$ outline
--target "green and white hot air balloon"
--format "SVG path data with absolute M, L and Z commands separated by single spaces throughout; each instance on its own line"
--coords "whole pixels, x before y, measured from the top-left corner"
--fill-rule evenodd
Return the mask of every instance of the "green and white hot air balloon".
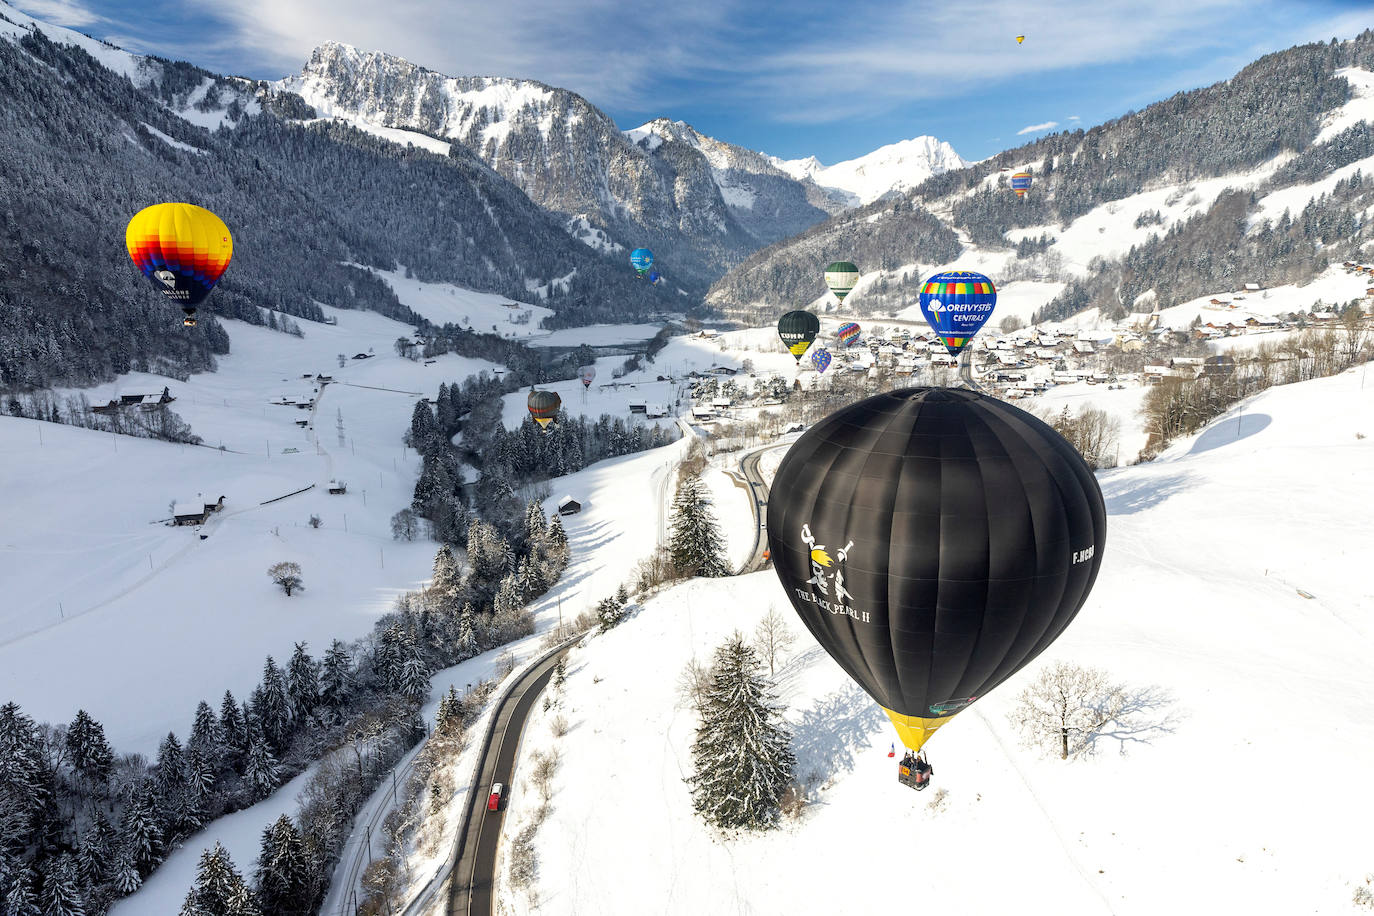
M 825 281 L 827 286 L 841 304 L 859 281 L 860 273 L 856 265 L 847 261 L 832 262 L 825 270 Z

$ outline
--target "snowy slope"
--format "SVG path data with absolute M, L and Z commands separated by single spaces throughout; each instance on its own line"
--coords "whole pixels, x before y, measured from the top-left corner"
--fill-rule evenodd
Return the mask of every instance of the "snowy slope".
M 197 701 L 221 696 L 225 688 L 242 697 L 258 681 L 265 654 L 281 660 L 303 639 L 317 655 L 334 638 L 351 639 L 367 632 L 395 594 L 427 579 L 435 545 L 392 541 L 388 518 L 409 503 L 418 463 L 401 441 L 417 397 L 495 365 L 449 354 L 429 366 L 396 357 L 390 346 L 408 327 L 372 313 L 325 309 L 339 325 L 306 324 L 304 339 L 226 320 L 234 352 L 219 359 L 219 371 L 180 381 L 136 373 L 86 392 L 94 404 L 121 392 L 173 390 L 173 405 L 208 447 L 179 446 L 0 416 L 0 575 L 8 596 L 0 612 L 0 692 L 40 720 L 65 723 L 82 706 L 101 722 L 117 750 L 151 752 L 170 729 L 184 734 Z M 170 502 L 199 494 L 226 499 L 199 539 L 194 529 L 165 527 Z M 264 575 L 268 565 L 281 559 L 302 563 L 307 590 L 288 599 Z M 305 373 L 334 375 L 312 411 L 271 403 L 283 396 L 311 398 L 314 386 Z M 338 367 L 336 357 L 376 348 L 377 356 Z M 348 482 L 348 494 L 330 497 L 324 490 L 333 477 Z M 262 502 L 313 485 L 314 489 L 266 506 Z M 306 525 L 312 513 L 324 521 L 317 531 Z M 344 444 L 336 428 L 342 415 Z
M 1110 515 L 1107 552 L 1096 588 L 1077 621 L 1038 663 L 940 731 L 930 748 L 947 800 L 942 810 L 896 783 L 885 717 L 795 625 L 799 641 L 779 678 L 803 777 L 813 780 L 812 802 L 802 820 L 767 835 L 720 839 L 693 819 L 686 784 L 694 721 L 676 694 L 676 676 L 690 656 L 702 659 L 735 628 L 748 633 L 771 604 L 788 608 L 771 571 L 727 581 L 695 581 L 650 600 L 635 617 L 572 655 L 564 712 L 572 729 L 556 743 L 561 759 L 549 818 L 539 832 L 537 892 L 540 913 L 639 913 L 649 899 L 658 913 L 874 912 L 908 897 L 913 863 L 939 863 L 919 870 L 920 908 L 952 913 L 1348 912 L 1352 886 L 1369 871 L 1366 826 L 1374 815 L 1374 796 L 1360 790 L 1374 745 L 1374 604 L 1359 560 L 1371 547 L 1370 527 L 1348 510 L 1374 501 L 1373 392 L 1353 373 L 1267 391 L 1154 462 L 1101 475 Z M 1097 757 L 1068 764 L 1020 747 L 1003 717 L 1013 696 L 1041 664 L 1058 659 L 1103 667 L 1135 688 L 1155 685 L 1170 696 L 1168 729 L 1106 742 Z M 538 801 L 519 777 L 510 798 L 509 829 L 513 835 Z M 537 711 L 521 754 L 554 745 L 546 714 Z M 1305 773 L 1296 792 L 1274 773 L 1279 759 Z M 523 893 L 505 889 L 512 913 L 532 912 Z
M 554 313 L 549 308 L 518 301 L 514 301 L 515 308 L 510 308 L 511 298 L 496 294 L 472 291 L 449 283 L 423 281 L 407 276 L 404 266 L 392 272 L 361 265 L 352 265 L 369 271 L 387 283 L 402 303 L 436 325 L 453 324 L 483 333 L 494 333 L 507 338 L 519 339 L 548 334 L 540 326 L 543 319 Z M 521 325 L 514 322 L 529 312 L 529 320 Z
M 925 135 L 881 147 L 863 156 L 825 167 L 814 157 L 791 160 L 769 157 L 773 164 L 799 180 L 809 179 L 822 188 L 838 190 L 849 196 L 852 205 L 867 204 L 893 191 L 900 191 L 917 186 L 930 176 L 964 167 L 968 165 L 947 142 Z

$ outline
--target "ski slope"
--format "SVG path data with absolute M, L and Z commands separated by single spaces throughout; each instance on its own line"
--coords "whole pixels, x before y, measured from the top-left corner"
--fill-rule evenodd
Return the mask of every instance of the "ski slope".
M 1100 474 L 1110 516 L 1106 554 L 1095 590 L 1074 625 L 1039 661 L 941 730 L 929 747 L 945 803 L 898 785 L 887 749 L 894 736 L 884 716 L 817 647 L 791 612 L 771 571 L 729 580 L 696 580 L 648 600 L 633 618 L 572 654 L 563 712 L 571 727 L 565 738 L 552 738 L 549 713 L 536 710 L 521 755 L 556 746 L 560 757 L 549 818 L 539 830 L 536 893 L 539 913 L 641 913 L 647 899 L 661 913 L 879 912 L 919 891 L 919 909 L 950 913 L 1349 912 L 1352 888 L 1369 870 L 1374 797 L 1364 789 L 1374 744 L 1374 605 L 1364 567 L 1373 540 L 1368 522 L 1350 509 L 1374 503 L 1374 391 L 1352 373 L 1268 390 L 1148 464 Z M 694 718 L 677 695 L 677 676 L 690 657 L 702 660 L 734 629 L 748 634 L 772 604 L 786 611 L 798 640 L 778 677 L 802 777 L 814 785 L 804 817 L 772 833 L 720 838 L 693 818 L 687 785 Z M 1134 688 L 1152 688 L 1161 705 L 1142 714 L 1156 728 L 1103 739 L 1095 757 L 1066 763 L 1020 746 L 1004 717 L 1015 695 L 1043 664 L 1060 659 L 1104 668 Z M 539 801 L 523 776 L 509 794 L 508 830 L 514 836 Z M 511 913 L 535 912 L 525 892 L 510 888 L 503 874 L 501 893 Z

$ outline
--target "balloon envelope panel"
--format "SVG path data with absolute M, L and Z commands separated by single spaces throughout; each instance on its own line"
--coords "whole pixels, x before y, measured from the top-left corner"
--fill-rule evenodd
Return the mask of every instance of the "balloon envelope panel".
M 881 394 L 835 412 L 800 437 L 782 461 L 771 489 L 767 522 L 770 555 L 787 597 L 822 647 L 890 714 L 924 723 L 917 740 L 902 739 L 911 745 L 1038 656 L 1074 619 L 1093 586 L 1105 547 L 1106 510 L 1095 477 L 1074 448 L 1042 421 L 1008 403 L 963 389 L 911 388 Z

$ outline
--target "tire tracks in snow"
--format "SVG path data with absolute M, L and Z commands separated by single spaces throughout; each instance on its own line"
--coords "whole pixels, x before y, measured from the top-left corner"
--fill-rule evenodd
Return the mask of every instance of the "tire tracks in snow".
M 1049 811 L 1040 800 L 1029 780 L 1007 748 L 1001 737 L 986 717 L 981 709 L 975 709 L 978 718 L 994 741 L 1012 769 L 1025 786 L 1028 794 L 1040 811 L 1047 825 L 1057 840 L 1066 858 L 1078 873 L 1084 882 L 1102 901 L 1107 913 L 1112 914 L 1116 912 L 1106 895 L 1080 863 Z

